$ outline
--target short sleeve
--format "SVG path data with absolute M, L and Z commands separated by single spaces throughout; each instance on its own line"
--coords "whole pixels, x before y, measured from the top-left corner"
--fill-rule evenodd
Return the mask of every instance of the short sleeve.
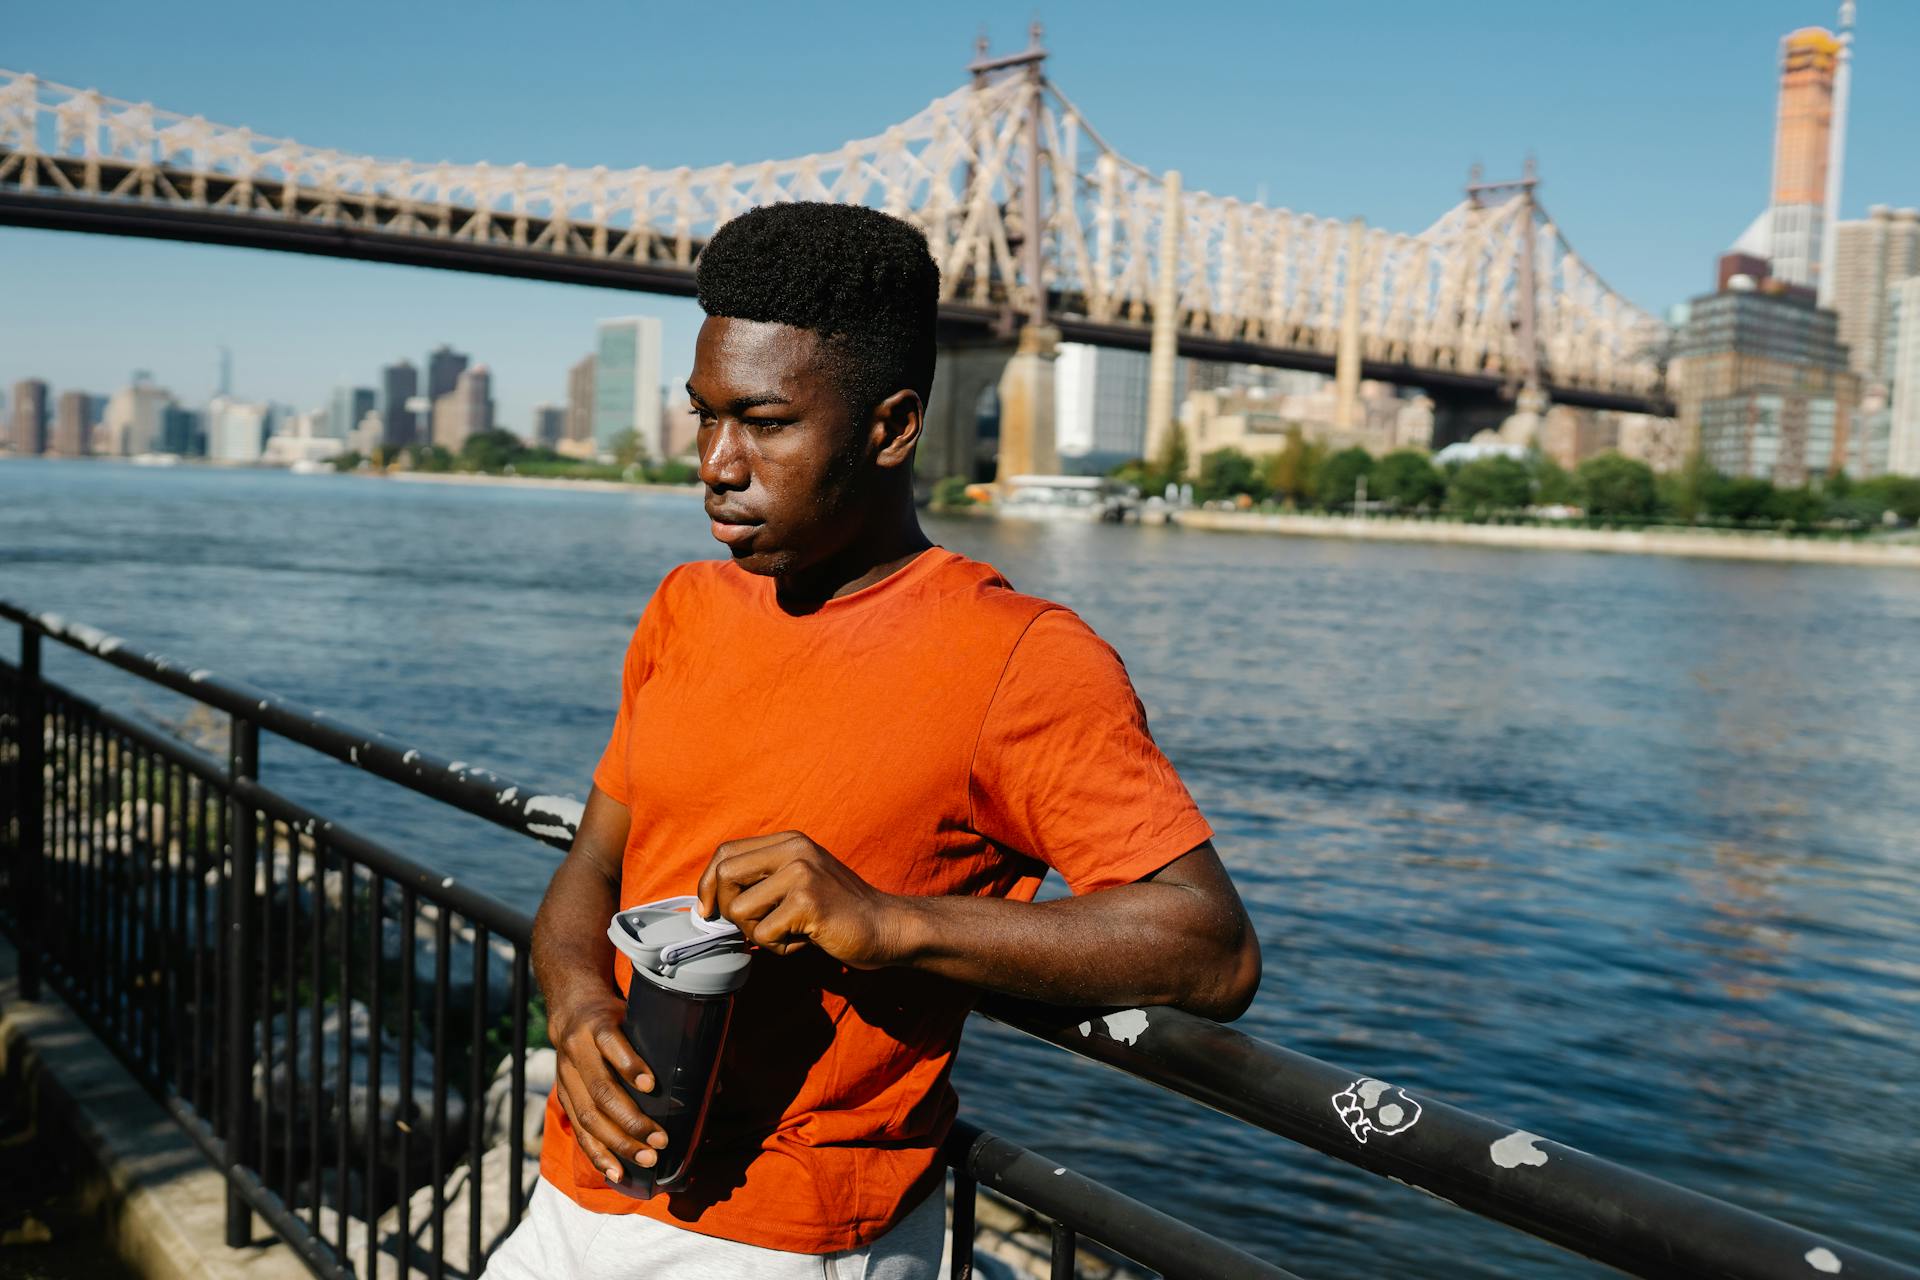
M 1199 846 L 1213 834 L 1173 767 L 1150 736 L 1143 708 L 1117 653 L 1069 610 L 1052 608 L 1035 619 L 1015 648 L 985 714 L 970 776 L 975 830 L 997 843 L 1058 869 L 1076 895 L 1137 881 Z
M 664 578 L 645 608 L 628 645 L 624 661 L 621 694 L 612 733 L 593 774 L 593 785 L 609 797 L 624 805 L 631 805 L 631 792 L 627 760 L 633 703 L 640 689 L 651 675 L 668 631 L 671 613 L 670 588 L 677 573 L 677 568 Z

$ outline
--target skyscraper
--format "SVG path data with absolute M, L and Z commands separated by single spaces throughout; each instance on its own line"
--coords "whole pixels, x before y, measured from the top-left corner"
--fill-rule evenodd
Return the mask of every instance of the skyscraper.
M 417 426 L 413 412 L 405 407 L 408 399 L 418 394 L 418 369 L 409 361 L 403 359 L 382 369 L 382 416 L 384 424 L 384 444 L 389 448 L 403 448 L 417 442 Z
M 637 316 L 605 320 L 598 325 L 598 341 L 595 359 L 593 437 L 596 446 L 602 453 L 614 452 L 618 438 L 629 429 L 636 434 L 642 455 L 658 455 L 661 448 L 660 322 L 657 317 Z
M 1891 291 L 1889 325 L 1894 337 L 1886 344 L 1887 373 L 1892 386 L 1892 395 L 1887 467 L 1889 473 L 1920 477 L 1920 275 L 1898 283 Z
M 457 454 L 470 436 L 493 429 L 493 403 L 491 399 L 490 374 L 487 364 L 477 364 L 462 370 L 453 388 L 434 402 L 431 442 Z
M 38 455 L 46 451 L 48 440 L 48 384 L 39 379 L 24 379 L 13 384 L 10 446 L 16 455 L 29 456 Z
M 563 438 L 566 413 L 561 407 L 549 404 L 539 404 L 533 410 L 533 429 L 532 442 L 538 446 L 551 448 Z
M 49 451 L 59 456 L 74 457 L 85 456 L 89 451 L 89 440 L 93 422 L 96 397 L 85 392 L 71 390 L 62 393 L 58 400 Z
M 426 396 L 435 401 L 452 391 L 459 376 L 468 367 L 469 357 L 443 344 L 428 355 L 426 366 Z
M 162 441 L 165 408 L 173 402 L 170 393 L 154 384 L 149 374 L 141 370 L 135 373 L 131 384 L 111 394 L 99 430 L 91 446 L 92 453 L 112 456 L 135 456 L 159 451 Z
M 1832 133 L 1835 83 L 1841 45 L 1830 31 L 1811 26 L 1794 31 L 1782 39 L 1781 74 L 1774 152 L 1769 253 L 1774 277 L 1791 285 L 1812 286 L 1818 281 Z
M 159 445 L 160 452 L 186 456 L 197 456 L 205 453 L 205 422 L 203 414 L 174 403 L 170 402 L 163 407 Z
M 1142 455 L 1146 431 L 1149 363 L 1147 353 L 1063 342 L 1056 357 L 1054 382 L 1057 449 L 1064 472 L 1102 474 L 1115 465 Z
M 1839 337 L 1850 349 L 1852 368 L 1871 384 L 1891 381 L 1888 319 L 1891 291 L 1904 279 L 1920 274 L 1920 209 L 1893 210 L 1876 204 L 1864 220 L 1840 222 L 1835 229 L 1834 273 L 1830 285 L 1833 309 L 1839 314 Z
M 593 434 L 595 356 L 589 353 L 569 369 L 564 439 L 574 443 L 592 441 Z
M 1725 290 L 1693 300 L 1678 342 L 1683 365 L 1678 397 L 1682 427 L 1697 444 L 1707 463 L 1722 474 L 1766 478 L 1778 484 L 1796 486 L 1840 468 L 1846 460 L 1854 412 L 1859 402 L 1859 380 L 1848 367 L 1846 351 L 1838 340 L 1835 313 L 1819 307 L 1804 289 L 1758 288 L 1744 277 L 1736 277 Z
M 341 385 L 334 389 L 329 405 L 325 432 L 328 437 L 338 440 L 347 440 L 361 420 L 375 405 L 375 394 L 373 389 Z
M 1737 251 L 1769 260 L 1772 277 L 1795 287 L 1815 288 L 1821 305 L 1831 305 L 1832 283 L 1822 278 L 1834 274 L 1835 237 L 1843 168 L 1854 12 L 1854 0 L 1841 0 L 1838 36 L 1822 27 L 1806 27 L 1790 33 L 1781 41 L 1780 74 L 1770 203 L 1732 246 Z
M 206 413 L 207 453 L 213 461 L 234 464 L 253 464 L 260 460 L 268 429 L 271 408 L 267 404 L 243 402 L 216 396 L 209 403 Z

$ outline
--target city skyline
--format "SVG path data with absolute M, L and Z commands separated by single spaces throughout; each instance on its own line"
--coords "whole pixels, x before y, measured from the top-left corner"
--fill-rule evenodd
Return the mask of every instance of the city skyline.
M 1147 164 L 1180 166 L 1193 184 L 1331 214 L 1358 212 L 1374 224 L 1414 230 L 1455 198 L 1469 160 L 1504 173 L 1530 148 L 1540 153 L 1554 214 L 1609 280 L 1656 309 L 1696 293 L 1709 262 L 1768 191 L 1779 38 L 1786 29 L 1835 22 L 1833 5 L 1767 2 L 1706 23 L 1698 15 L 1611 10 L 1603 22 L 1569 18 L 1553 33 L 1437 32 L 1426 57 L 1449 57 L 1449 85 L 1487 59 L 1506 60 L 1510 81 L 1433 95 L 1413 119 L 1382 114 L 1409 95 L 1404 84 L 1321 92 L 1315 129 L 1288 130 L 1278 155 L 1244 162 L 1264 127 L 1250 95 L 1265 92 L 1276 106 L 1300 99 L 1303 78 L 1215 76 L 1195 103 L 1173 109 L 1157 86 L 1111 64 L 1115 37 L 1165 21 L 1135 14 L 1114 25 L 1070 4 L 1048 18 L 1053 73 L 1127 153 Z M 603 317 L 644 311 L 663 320 L 663 379 L 673 386 L 688 363 L 698 310 L 684 300 L 206 248 L 0 231 L 0 254 L 41 324 L 1 320 L 0 338 L 22 363 L 0 377 L 38 373 L 58 385 L 93 385 L 148 366 L 190 403 L 212 393 L 219 344 L 234 347 L 237 394 L 272 396 L 305 406 L 434 334 L 466 350 L 491 352 L 504 422 L 527 431 L 536 404 L 563 401 L 573 334 Z M 957 83 L 974 24 L 876 14 L 875 38 L 901 44 L 903 75 L 866 95 L 807 94 L 803 110 L 756 88 L 656 118 L 690 73 L 678 64 L 651 65 L 645 81 L 553 86 L 538 120 L 565 130 L 512 122 L 436 72 L 386 87 L 383 111 L 327 94 L 247 93 L 254 72 L 198 77 L 196 57 L 167 71 L 48 13 L 9 49 L 9 64 L 182 108 L 234 115 L 268 131 L 385 154 L 659 164 L 754 158 L 833 146 Z M 1844 217 L 1873 204 L 1913 202 L 1895 183 L 1889 131 L 1902 123 L 1897 68 L 1920 44 L 1920 20 L 1872 5 L 1861 18 Z M 1400 66 L 1431 17 L 1397 6 L 1374 6 L 1400 21 L 1360 42 L 1351 20 L 1302 9 L 1263 24 L 1257 12 L 1220 20 L 1291 41 L 1316 38 L 1382 69 Z M 1661 86 L 1694 127 L 1635 140 L 1631 189 L 1606 179 L 1626 140 L 1603 126 L 1632 118 L 1658 63 L 1697 55 L 1693 78 Z M 1554 79 L 1556 89 L 1520 122 L 1486 108 L 1581 47 L 1643 42 L 1634 71 L 1610 73 L 1611 105 L 1597 100 L 1584 54 Z M 1673 153 L 1699 147 L 1700 124 L 1713 142 L 1711 162 L 1689 161 L 1686 187 L 1652 185 Z M 639 119 L 671 119 L 661 130 L 622 131 L 580 105 L 615 98 Z M 1347 190 L 1329 189 L 1343 169 L 1327 156 L 1330 135 L 1367 149 L 1374 163 L 1348 167 Z M 990 5 L 989 24 L 1001 49 L 1018 43 L 1026 23 Z M 1651 198 L 1669 205 L 1679 194 L 1683 208 L 1663 208 L 1657 243 L 1629 215 Z M 403 109 L 408 95 L 459 104 L 468 116 L 457 129 L 436 112 Z M 88 326 L 88 351 L 50 350 L 61 320 Z M 820 49 L 820 30 L 799 43 L 828 68 L 846 52 Z M 533 37 L 529 65 L 546 67 L 555 54 Z M 1321 67 L 1304 72 L 1308 85 L 1334 74 Z M 1189 32 L 1170 35 L 1172 49 L 1194 43 Z M 367 50 L 373 65 L 392 55 L 383 46 Z M 1405 145 L 1437 132 L 1445 145 Z M 315 70 L 291 67 L 293 88 Z M 150 339 L 132 355 L 131 330 Z M 508 55 L 476 48 L 484 64 Z

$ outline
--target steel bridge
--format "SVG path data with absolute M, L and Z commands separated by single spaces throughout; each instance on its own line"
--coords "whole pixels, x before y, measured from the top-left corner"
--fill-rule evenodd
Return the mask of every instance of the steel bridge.
M 1183 189 L 1178 172 L 1156 173 L 1121 156 L 1046 75 L 1037 28 L 1028 50 L 974 61 L 969 83 L 877 135 L 796 159 L 672 169 L 428 163 L 346 154 L 0 69 L 0 224 L 218 243 L 690 296 L 699 249 L 717 226 L 756 204 L 807 199 L 867 204 L 910 220 L 926 233 L 942 272 L 943 326 L 950 340 L 1009 339 L 1023 326 L 1069 340 L 1154 351 L 1150 436 L 1171 420 L 1174 354 L 1334 373 L 1349 415 L 1361 377 L 1423 387 L 1440 399 L 1510 401 L 1524 389 L 1569 406 L 1663 412 L 1667 402 L 1658 355 L 1664 324 L 1611 289 L 1568 245 L 1536 199 L 1536 180 L 1477 185 L 1425 230 L 1409 234 Z

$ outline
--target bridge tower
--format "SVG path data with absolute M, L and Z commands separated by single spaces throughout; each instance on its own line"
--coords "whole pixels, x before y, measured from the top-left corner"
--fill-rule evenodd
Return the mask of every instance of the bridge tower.
M 1457 397 L 1434 392 L 1434 445 L 1471 438 L 1483 430 L 1498 430 L 1501 439 L 1524 446 L 1537 444 L 1548 412 L 1548 395 L 1540 361 L 1540 205 L 1537 194 L 1541 179 L 1530 154 L 1519 179 L 1486 183 L 1477 164 L 1467 179 L 1467 204 L 1479 212 L 1488 197 L 1518 194 L 1521 201 L 1519 257 L 1515 263 L 1513 341 L 1517 355 L 1495 400 L 1482 393 Z
M 1019 71 L 1024 81 L 1023 171 L 1019 187 L 1020 272 L 1026 283 L 1025 313 L 1021 320 L 1016 348 L 998 382 L 999 428 L 996 482 L 1004 486 L 1016 474 L 1052 474 L 1060 469 L 1056 443 L 1054 368 L 1061 333 L 1049 323 L 1047 286 L 1043 260 L 1043 242 L 1046 224 L 1043 206 L 1043 119 L 1045 100 L 1043 29 L 1037 19 L 1031 26 L 1026 49 L 996 58 L 988 55 L 983 37 L 969 69 L 976 88 L 983 88 L 994 73 Z

